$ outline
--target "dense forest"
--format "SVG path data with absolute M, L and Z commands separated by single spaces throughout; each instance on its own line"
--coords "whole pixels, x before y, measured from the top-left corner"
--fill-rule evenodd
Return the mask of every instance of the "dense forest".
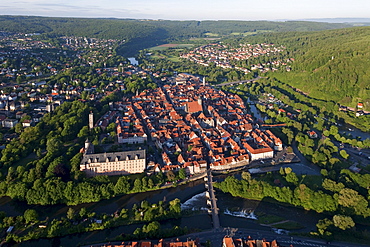
M 276 72 L 269 75 L 281 81 L 297 88 L 312 97 L 320 99 L 329 100 L 351 107 L 356 107 L 357 103 L 362 102 L 365 109 L 369 109 L 370 105 L 370 74 L 367 69 L 370 59 L 370 28 L 366 27 L 358 27 L 356 28 L 349 28 L 316 32 L 300 32 L 268 33 L 246 38 L 247 42 L 270 42 L 286 46 L 289 56 L 295 59 L 290 72 Z
M 298 22 L 293 21 L 285 22 L 255 21 L 256 22 L 246 21 L 184 21 L 150 20 L 114 19 L 70 18 L 58 18 L 23 16 L 0 16 L 0 21 L 1 31 L 10 32 L 33 33 L 38 33 L 56 36 L 69 36 L 92 37 L 108 39 L 118 39 L 127 41 L 118 48 L 119 53 L 126 55 L 134 55 L 141 49 L 172 41 L 177 41 L 192 38 L 207 37 L 207 33 L 222 35 L 238 34 L 242 35 L 249 32 L 264 31 L 274 32 L 293 31 L 313 31 L 349 27 L 349 24 L 341 24 L 310 22 Z

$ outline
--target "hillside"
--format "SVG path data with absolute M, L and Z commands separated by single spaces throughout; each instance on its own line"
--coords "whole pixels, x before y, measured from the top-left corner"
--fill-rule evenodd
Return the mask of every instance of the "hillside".
M 370 110 L 370 72 L 368 69 L 370 62 L 370 27 L 356 27 L 336 30 L 329 30 L 317 32 L 298 32 L 265 34 L 247 38 L 249 42 L 259 42 L 266 41 L 286 46 L 289 52 L 289 56 L 295 59 L 291 72 L 282 72 L 270 74 L 270 76 L 296 87 L 312 97 L 320 99 L 331 100 L 350 107 L 355 107 L 358 102 L 363 102 L 366 109 Z
M 66 35 L 92 37 L 108 39 L 109 38 L 125 40 L 126 42 L 123 46 L 118 49 L 118 52 L 125 55 L 132 55 L 137 54 L 138 50 L 172 41 L 178 41 L 184 39 L 206 37 L 208 33 L 221 37 L 227 35 L 247 35 L 251 33 L 260 31 L 267 32 L 300 31 L 314 31 L 348 27 L 351 25 L 345 24 L 340 24 L 296 21 L 284 22 L 258 21 L 179 21 L 157 20 L 108 19 L 78 18 L 33 17 L 31 16 L 0 16 L 0 31 L 10 32 L 33 33 L 39 33 L 56 36 Z
M 332 100 L 348 106 L 354 106 L 359 102 L 363 102 L 366 109 L 370 109 L 370 77 L 367 67 L 369 63 L 370 27 L 356 27 L 346 28 L 349 24 L 294 21 L 282 22 L 258 21 L 179 21 L 157 20 L 107 19 L 77 18 L 59 18 L 20 16 L 0 16 L 0 31 L 30 33 L 39 33 L 49 36 L 61 36 L 65 35 L 125 40 L 117 49 L 118 53 L 127 56 L 136 55 L 139 50 L 160 44 L 176 41 L 177 42 L 192 38 L 201 38 L 214 37 L 223 38 L 227 37 L 245 40 L 252 43 L 267 42 L 273 42 L 287 47 L 288 55 L 296 60 L 292 66 L 292 71 L 288 73 L 275 73 L 271 75 L 300 89 L 304 92 L 315 98 Z M 263 34 L 249 35 L 263 32 Z

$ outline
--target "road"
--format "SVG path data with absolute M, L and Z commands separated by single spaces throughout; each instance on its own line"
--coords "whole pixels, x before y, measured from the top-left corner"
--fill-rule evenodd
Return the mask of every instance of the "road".
M 295 140 L 293 140 L 292 145 L 291 145 L 293 149 L 294 152 L 300 160 L 301 163 L 313 170 L 317 172 L 319 176 L 321 169 L 319 167 L 313 164 L 306 159 L 301 153 L 298 149 L 297 144 Z

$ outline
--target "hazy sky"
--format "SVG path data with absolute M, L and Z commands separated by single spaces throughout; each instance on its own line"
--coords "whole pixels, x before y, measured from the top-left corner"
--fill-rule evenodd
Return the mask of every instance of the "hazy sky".
M 343 18 L 348 17 L 370 18 L 370 0 L 254 0 L 129 0 L 22 0 L 1 0 L 0 5 L 0 15 L 29 15 L 46 16 L 69 17 L 104 17 L 148 19 L 195 20 L 279 20 L 313 18 L 335 18 L 339 17 Z

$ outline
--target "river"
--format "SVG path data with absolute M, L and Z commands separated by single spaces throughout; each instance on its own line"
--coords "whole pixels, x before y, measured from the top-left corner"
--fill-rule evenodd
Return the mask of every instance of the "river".
M 247 102 L 250 108 L 250 110 L 254 117 L 255 118 L 258 120 L 264 121 L 265 120 L 263 116 L 262 116 L 260 112 L 256 107 L 255 105 L 257 102 L 250 101 L 249 97 L 247 100 Z
M 247 217 L 238 217 L 230 215 L 229 212 L 243 214 L 247 215 L 252 212 L 256 214 L 271 214 L 279 216 L 285 219 L 294 220 L 306 227 L 300 231 L 307 231 L 314 230 L 316 224 L 318 220 L 324 218 L 324 215 L 295 208 L 265 201 L 258 201 L 232 197 L 231 195 L 217 191 L 216 193 L 218 206 L 221 212 L 220 217 L 221 226 L 226 227 L 248 228 L 256 230 L 269 230 L 270 228 L 265 226 L 261 226 L 255 219 L 251 219 Z M 78 244 L 90 244 L 96 242 L 104 242 L 106 239 L 113 238 L 123 233 L 132 233 L 137 227 L 141 227 L 142 223 L 134 225 L 117 227 L 117 228 L 72 235 L 53 239 L 42 239 L 33 241 L 29 241 L 18 245 L 24 247 L 55 246 L 75 246 Z M 196 192 L 193 196 L 188 199 L 183 201 L 183 209 L 198 210 L 194 215 L 181 218 L 177 220 L 169 220 L 161 224 L 165 227 L 171 227 L 175 225 L 186 226 L 189 228 L 197 228 L 201 230 L 211 229 L 212 225 L 211 218 L 204 209 L 207 207 L 205 193 L 202 191 L 198 193 L 199 190 L 205 190 L 204 184 L 193 187 L 189 187 L 185 190 L 179 189 L 186 194 L 190 192 Z M 134 195 L 134 200 L 139 199 Z
M 82 207 L 86 207 L 88 211 L 93 211 L 99 213 L 105 213 L 110 214 L 124 207 L 131 208 L 133 204 L 146 200 L 152 203 L 156 203 L 161 200 L 171 200 L 178 198 L 183 202 L 189 201 L 190 205 L 193 201 L 192 196 L 204 193 L 205 189 L 203 180 L 201 179 L 187 184 L 167 189 L 121 196 L 95 203 L 84 204 L 73 207 L 77 210 Z M 131 233 L 137 228 L 144 224 L 137 224 L 135 225 L 123 226 L 111 229 L 106 229 L 101 231 L 97 231 L 71 235 L 52 239 L 43 239 L 25 242 L 18 245 L 19 246 L 35 247 L 44 246 L 75 246 L 78 244 L 87 244 L 95 242 L 104 242 L 106 239 L 113 238 L 123 233 Z M 211 228 L 212 225 L 211 220 L 207 213 L 204 212 L 197 215 L 182 218 L 177 220 L 169 220 L 160 223 L 165 227 L 169 228 L 178 224 L 183 227 L 196 228 L 203 230 Z M 39 213 L 40 218 L 51 217 L 59 217 L 65 215 L 69 207 L 62 205 L 56 205 L 54 206 L 31 206 Z M 22 213 L 26 209 L 30 207 L 22 203 L 15 203 L 8 198 L 1 198 L 2 202 L 0 206 L 0 210 L 12 209 L 13 214 L 17 212 Z
M 65 216 L 69 207 L 78 210 L 84 206 L 89 211 L 93 211 L 97 213 L 104 213 L 111 214 L 123 208 L 131 208 L 133 204 L 141 202 L 142 200 L 146 200 L 151 203 L 157 203 L 158 201 L 165 200 L 169 201 L 178 198 L 182 201 L 188 200 L 190 198 L 195 194 L 204 191 L 203 180 L 196 180 L 198 181 L 193 181 L 187 184 L 162 190 L 158 190 L 140 193 L 119 196 L 106 200 L 95 203 L 91 203 L 81 204 L 76 206 L 56 205 L 47 206 L 35 205 L 30 206 L 23 202 L 12 200 L 8 197 L 4 197 L 0 198 L 0 211 L 6 212 L 7 216 L 14 216 L 23 215 L 25 210 L 31 208 L 36 210 L 42 220 L 47 217 L 52 218 Z
M 165 227 L 170 227 L 177 225 L 204 230 L 212 228 L 212 220 L 205 210 L 207 207 L 206 203 L 204 181 L 200 179 L 189 184 L 167 189 L 118 197 L 96 203 L 85 204 L 73 207 L 77 209 L 83 207 L 98 213 L 112 213 L 123 207 L 130 207 L 135 203 L 145 200 L 154 203 L 164 199 L 171 200 L 178 197 L 182 203 L 182 209 L 195 210 L 194 215 L 181 218 L 177 220 L 169 220 L 161 223 Z M 235 198 L 228 194 L 216 191 L 217 202 L 221 212 L 220 217 L 221 226 L 226 227 L 234 227 L 267 230 L 265 229 L 271 229 L 260 225 L 254 220 L 247 217 L 237 217 L 229 214 L 243 214 L 247 216 L 252 212 L 258 214 L 272 214 L 297 221 L 305 227 L 302 231 L 308 231 L 313 230 L 318 220 L 323 218 L 323 215 L 288 206 L 284 206 L 266 201 L 256 201 L 239 198 Z M 136 225 L 125 226 L 99 231 L 77 234 L 59 238 L 30 241 L 17 245 L 20 246 L 35 247 L 44 246 L 76 246 L 78 243 L 83 244 L 87 244 L 100 241 L 103 242 L 107 239 L 115 237 L 123 233 L 131 233 L 138 227 L 142 227 L 141 223 Z M 65 215 L 68 208 L 68 206 L 59 205 L 50 207 L 37 206 L 33 206 L 42 217 L 59 217 Z M 0 206 L 0 210 L 13 207 L 13 212 L 23 212 L 29 206 L 17 203 L 17 207 L 10 199 L 2 198 L 3 202 Z M 221 180 L 228 175 L 221 175 L 215 177 Z

